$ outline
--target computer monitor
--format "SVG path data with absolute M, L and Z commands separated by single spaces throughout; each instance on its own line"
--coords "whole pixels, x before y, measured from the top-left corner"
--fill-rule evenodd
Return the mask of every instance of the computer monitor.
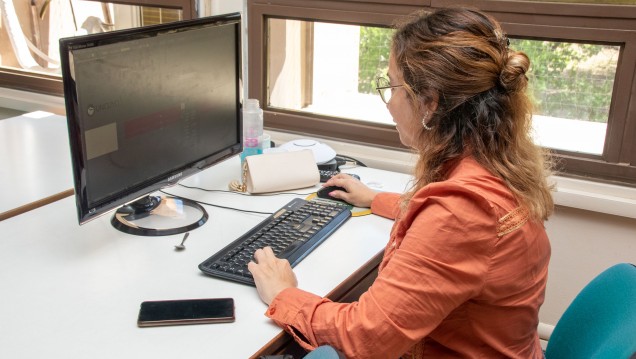
M 152 194 L 242 151 L 240 13 L 234 13 L 166 24 L 60 39 L 60 49 L 65 100 L 78 218 L 81 224 L 118 208 L 111 221 L 116 228 L 128 233 L 143 235 L 166 235 L 184 232 L 202 225 L 208 218 L 205 209 L 192 201 Z

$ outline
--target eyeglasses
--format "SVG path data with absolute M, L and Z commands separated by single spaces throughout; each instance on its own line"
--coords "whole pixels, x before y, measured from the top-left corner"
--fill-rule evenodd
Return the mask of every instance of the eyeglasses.
M 390 81 L 385 77 L 378 77 L 376 80 L 376 89 L 380 95 L 382 100 L 386 105 L 390 101 L 394 88 L 398 88 L 404 85 L 390 85 Z

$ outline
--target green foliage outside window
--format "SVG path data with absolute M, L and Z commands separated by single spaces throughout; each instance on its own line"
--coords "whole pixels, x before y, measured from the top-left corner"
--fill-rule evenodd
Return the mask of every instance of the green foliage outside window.
M 607 122 L 617 64 L 619 48 L 615 46 L 584 44 L 533 40 L 511 39 L 511 48 L 516 50 L 525 52 L 531 60 L 531 67 L 529 72 L 530 90 L 536 105 L 536 114 L 561 118 L 573 119 L 597 122 Z
M 525 52 L 531 60 L 531 66 L 529 74 L 531 95 L 535 101 L 535 113 L 540 115 L 597 122 L 607 122 L 618 58 L 619 48 L 615 46 L 518 39 L 511 39 L 510 48 Z M 359 83 L 358 88 L 360 93 L 375 94 L 375 78 L 387 71 L 391 36 L 393 29 L 370 27 L 360 27 Z
M 375 79 L 380 75 L 385 75 L 388 69 L 388 65 L 390 48 L 390 42 L 393 30 L 388 28 L 368 27 L 360 27 L 359 64 L 359 80 L 358 89 L 359 93 L 375 94 Z

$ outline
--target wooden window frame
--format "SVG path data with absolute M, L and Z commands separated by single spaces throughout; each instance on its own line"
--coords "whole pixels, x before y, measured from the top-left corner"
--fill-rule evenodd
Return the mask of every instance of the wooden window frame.
M 10 68 L 4 68 L 0 67 L 0 87 L 33 92 L 57 96 L 64 96 L 63 89 L 62 79 L 58 76 L 41 73 L 37 73 Z M 195 0 L 87 0 L 98 2 L 128 5 L 169 8 L 182 10 L 183 19 L 191 19 L 197 17 L 195 4 Z
M 554 150 L 560 170 L 566 175 L 632 186 L 636 186 L 636 5 L 616 5 L 497 0 L 469 0 L 462 3 L 490 13 L 501 22 L 504 29 L 510 37 L 564 41 L 581 41 L 622 46 L 617 68 L 603 154 L 593 155 L 558 150 Z M 404 149 L 393 126 L 369 123 L 365 122 L 273 108 L 267 106 L 267 19 L 274 18 L 332 22 L 347 24 L 379 26 L 391 26 L 397 17 L 422 9 L 454 6 L 457 2 L 449 0 L 266 0 L 248 0 L 248 70 L 249 76 L 248 97 L 259 99 L 264 108 L 265 126 L 272 129 L 306 134 L 381 147 Z

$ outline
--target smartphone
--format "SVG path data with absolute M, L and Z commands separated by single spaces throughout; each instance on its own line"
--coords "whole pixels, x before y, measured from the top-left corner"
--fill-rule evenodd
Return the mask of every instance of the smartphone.
M 206 299 L 189 299 L 157 301 L 145 301 L 141 303 L 138 319 L 138 327 L 144 327 L 161 326 L 191 324 L 222 323 L 235 321 L 234 306 L 234 300 L 231 298 L 208 298 Z

